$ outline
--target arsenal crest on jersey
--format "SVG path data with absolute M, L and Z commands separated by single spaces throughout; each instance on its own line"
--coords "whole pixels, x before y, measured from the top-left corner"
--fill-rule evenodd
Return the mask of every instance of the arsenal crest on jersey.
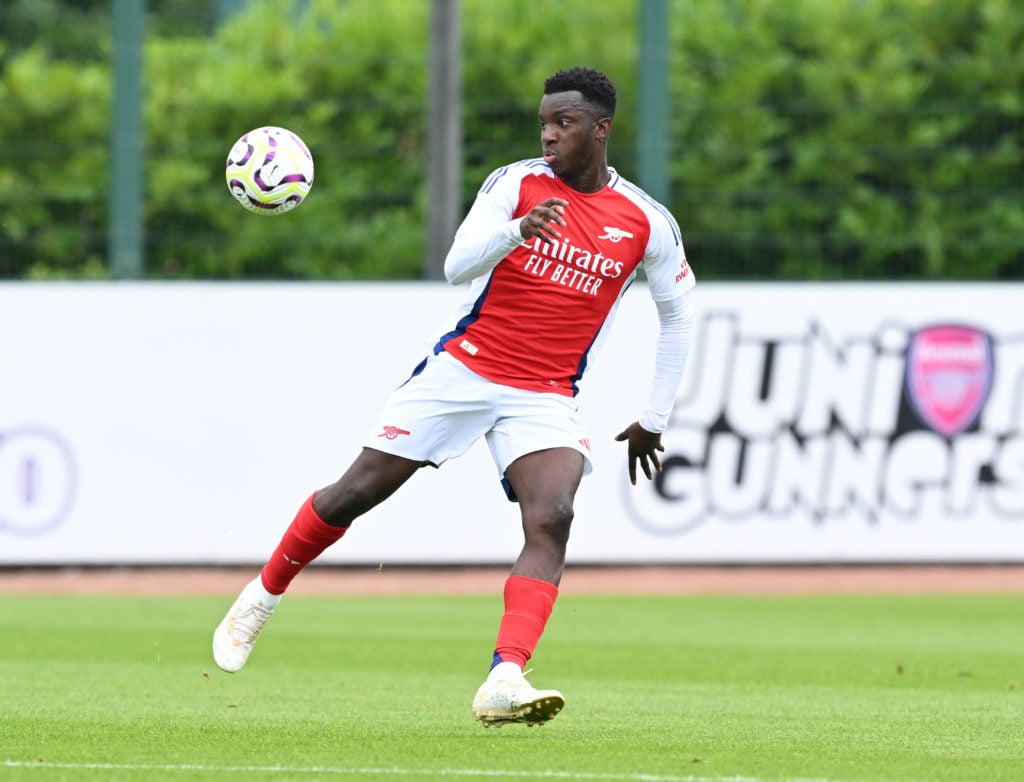
M 994 367 L 992 340 L 988 334 L 972 327 L 956 325 L 938 325 L 924 328 L 913 333 L 907 347 L 905 366 L 905 384 L 910 404 L 922 422 L 937 433 L 950 438 L 964 431 L 977 420 L 989 396 L 992 386 Z

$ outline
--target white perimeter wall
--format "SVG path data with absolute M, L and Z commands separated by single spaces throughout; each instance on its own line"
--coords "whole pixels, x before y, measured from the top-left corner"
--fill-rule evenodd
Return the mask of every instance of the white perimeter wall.
M 700 283 L 697 289 L 699 315 L 689 370 L 665 444 L 667 469 L 659 486 L 627 484 L 624 446 L 612 440 L 644 405 L 658 323 L 642 283 L 629 292 L 605 351 L 583 382 L 580 400 L 590 425 L 596 467 L 579 492 L 570 560 L 583 563 L 749 562 L 1024 561 L 1024 285 L 813 285 Z M 297 507 L 312 490 L 332 481 L 354 456 L 387 393 L 409 375 L 462 293 L 443 284 L 0 284 L 0 565 L 54 564 L 259 563 L 269 554 Z M 512 560 L 520 544 L 517 506 L 505 500 L 486 448 L 481 444 L 439 470 L 425 469 L 387 503 L 362 519 L 322 562 L 370 564 L 503 563 Z M 991 341 L 991 358 L 953 343 L 933 326 L 964 325 Z M 926 338 L 908 375 L 907 346 L 921 330 Z

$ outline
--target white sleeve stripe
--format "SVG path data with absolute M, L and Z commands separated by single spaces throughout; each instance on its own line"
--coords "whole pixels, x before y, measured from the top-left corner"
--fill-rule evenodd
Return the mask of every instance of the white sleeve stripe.
M 652 198 L 641 189 L 627 180 L 621 180 L 621 187 L 642 200 L 664 217 L 671 227 L 674 240 L 677 245 L 682 243 L 681 231 L 677 222 L 667 208 Z
M 480 192 L 484 193 L 488 193 L 496 186 L 497 182 L 507 174 L 512 169 L 517 167 L 536 168 L 546 169 L 550 174 L 550 168 L 546 162 L 541 158 L 534 158 L 522 160 L 512 164 L 504 166 L 491 173 L 480 188 Z

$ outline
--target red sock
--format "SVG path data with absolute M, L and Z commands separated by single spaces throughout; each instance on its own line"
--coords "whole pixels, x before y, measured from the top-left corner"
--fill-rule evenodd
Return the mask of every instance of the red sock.
M 500 623 L 492 666 L 502 662 L 515 662 L 522 668 L 530 658 L 543 632 L 558 594 L 558 588 L 553 584 L 533 578 L 513 575 L 507 579 L 504 589 L 505 611 Z
M 312 502 L 315 495 L 311 495 L 301 507 L 271 557 L 261 572 L 263 586 L 272 594 L 283 594 L 293 579 L 303 568 L 344 535 L 348 528 L 333 526 L 326 523 L 320 518 L 313 508 Z

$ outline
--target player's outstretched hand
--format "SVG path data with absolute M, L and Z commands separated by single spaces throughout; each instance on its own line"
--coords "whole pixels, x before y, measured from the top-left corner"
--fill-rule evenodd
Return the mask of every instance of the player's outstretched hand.
M 660 433 L 651 433 L 642 428 L 638 422 L 633 422 L 626 429 L 616 436 L 615 440 L 620 442 L 624 441 L 628 442 L 628 465 L 631 484 L 636 486 L 637 468 L 638 460 L 647 480 L 653 480 L 654 472 L 662 472 L 662 465 L 657 454 L 664 451 Z
M 554 226 L 559 225 L 564 227 L 566 224 L 562 217 L 565 211 L 564 207 L 568 205 L 568 201 L 558 198 L 549 198 L 534 207 L 520 222 L 520 233 L 525 241 L 536 237 L 549 244 L 562 236 Z

